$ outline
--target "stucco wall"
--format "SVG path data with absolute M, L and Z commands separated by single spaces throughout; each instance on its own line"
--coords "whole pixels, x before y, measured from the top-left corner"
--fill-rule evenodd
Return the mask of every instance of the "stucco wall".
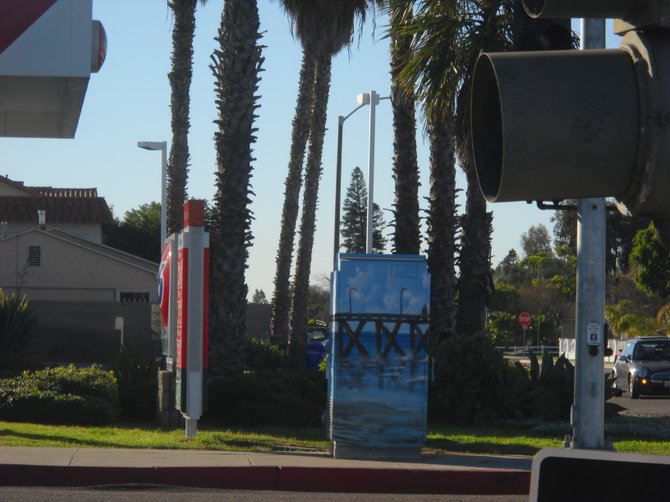
M 121 332 L 114 329 L 114 321 L 117 316 L 124 318 L 124 345 L 140 354 L 150 355 L 160 351 L 160 343 L 157 334 L 152 335 L 151 326 L 151 303 L 69 302 L 49 302 L 35 301 L 30 302 L 39 319 L 39 325 L 27 348 L 28 352 L 42 361 L 49 363 L 99 364 L 112 365 L 117 364 L 121 342 Z
M 149 302 L 157 302 L 156 272 L 159 266 L 149 263 L 138 267 L 136 258 L 123 256 L 111 249 L 102 251 L 38 231 L 19 235 L 13 238 L 0 239 L 0 288 L 10 290 L 20 287 L 30 300 L 41 301 L 118 301 L 118 292 L 149 292 Z M 27 266 L 28 252 L 30 246 L 40 246 L 41 262 L 39 266 Z
M 39 320 L 39 325 L 34 336 L 27 347 L 28 352 L 43 361 L 54 364 L 69 363 L 88 365 L 94 363 L 106 365 L 113 365 L 117 363 L 121 341 L 121 333 L 113 328 L 116 316 L 124 318 L 124 344 L 134 353 L 148 357 L 160 354 L 160 340 L 157 332 L 152 332 L 151 317 L 151 303 L 69 302 L 31 301 Z M 247 335 L 259 339 L 266 339 L 270 321 L 271 305 L 248 304 L 247 313 Z

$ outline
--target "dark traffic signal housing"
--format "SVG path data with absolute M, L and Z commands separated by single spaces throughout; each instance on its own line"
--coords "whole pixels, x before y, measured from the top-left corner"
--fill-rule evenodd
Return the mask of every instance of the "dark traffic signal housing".
M 670 0 L 524 0 L 525 11 L 532 17 L 568 18 L 572 17 L 619 18 L 615 24 L 617 32 L 625 35 L 618 49 L 601 50 L 486 53 L 480 56 L 474 72 L 471 111 L 472 140 L 476 170 L 481 190 L 488 201 L 554 201 L 568 198 L 615 197 L 620 210 L 626 214 L 652 217 L 665 248 L 670 248 L 670 68 Z
M 567 50 L 572 48 L 572 32 L 570 19 L 541 19 L 531 17 L 526 11 L 521 0 L 515 0 L 513 4 L 513 20 L 512 24 L 513 46 L 513 51 L 535 51 L 558 50 Z

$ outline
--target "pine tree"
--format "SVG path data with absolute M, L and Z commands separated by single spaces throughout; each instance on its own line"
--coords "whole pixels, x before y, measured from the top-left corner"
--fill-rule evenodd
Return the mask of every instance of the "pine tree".
M 347 252 L 358 253 L 365 253 L 366 249 L 367 192 L 367 187 L 360 167 L 355 167 L 352 172 L 351 181 L 343 205 L 343 216 L 341 222 L 341 231 L 343 239 L 342 245 Z M 381 209 L 375 202 L 373 208 L 373 252 L 382 253 L 385 249 L 387 240 L 382 233 L 386 226 Z

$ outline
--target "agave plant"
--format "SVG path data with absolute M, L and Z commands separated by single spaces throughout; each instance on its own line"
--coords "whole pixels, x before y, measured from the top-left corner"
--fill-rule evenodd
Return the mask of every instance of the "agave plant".
M 15 293 L 7 294 L 4 290 L 0 289 L 0 354 L 16 353 L 22 349 L 37 324 L 37 318 L 33 310 L 29 305 L 25 296 L 21 297 Z

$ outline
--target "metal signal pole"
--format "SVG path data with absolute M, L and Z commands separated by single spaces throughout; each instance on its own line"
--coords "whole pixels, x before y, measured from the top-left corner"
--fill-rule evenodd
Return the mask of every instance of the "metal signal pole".
M 606 229 L 605 206 L 606 202 L 605 198 L 586 198 L 578 201 L 576 331 L 574 401 L 571 420 L 573 429 L 571 448 L 600 449 L 605 448 L 604 435 L 604 356 L 605 342 L 604 322 L 605 300 L 605 263 Z M 581 19 L 581 49 L 605 49 L 605 19 Z

